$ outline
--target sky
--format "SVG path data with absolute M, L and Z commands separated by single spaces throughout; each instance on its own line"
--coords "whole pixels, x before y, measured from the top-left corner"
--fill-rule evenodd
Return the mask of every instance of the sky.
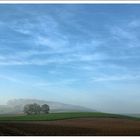
M 140 31 L 140 5 L 130 4 L 10 4 L 0 4 L 0 104 L 5 104 L 9 99 L 22 98 L 37 99 L 51 101 L 56 101 L 64 103 L 84 106 L 105 112 L 120 113 L 140 113 Z

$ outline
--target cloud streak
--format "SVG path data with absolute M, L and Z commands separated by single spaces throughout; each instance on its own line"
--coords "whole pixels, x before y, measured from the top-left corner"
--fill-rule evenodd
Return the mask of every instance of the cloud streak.
M 136 80 L 140 80 L 140 75 L 129 75 L 123 74 L 125 75 L 104 75 L 97 77 L 93 78 L 92 80 L 96 82 L 107 82 L 120 81 L 129 81 Z

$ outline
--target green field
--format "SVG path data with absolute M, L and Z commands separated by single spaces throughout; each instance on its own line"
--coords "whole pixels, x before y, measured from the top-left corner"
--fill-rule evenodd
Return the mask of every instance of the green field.
M 0 121 L 46 121 L 61 120 L 67 119 L 78 118 L 116 118 L 131 119 L 136 119 L 135 117 L 131 117 L 122 115 L 112 114 L 105 113 L 95 112 L 71 112 L 67 113 L 51 113 L 46 115 L 42 114 L 38 115 L 25 115 L 19 116 L 15 115 L 14 117 L 14 115 L 8 116 L 0 116 Z

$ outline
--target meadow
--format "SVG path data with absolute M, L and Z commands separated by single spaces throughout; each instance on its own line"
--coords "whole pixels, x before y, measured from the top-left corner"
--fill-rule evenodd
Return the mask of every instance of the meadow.
M 116 118 L 133 119 L 137 119 L 138 121 L 138 118 L 122 115 L 117 114 L 113 114 L 98 112 L 67 112 L 65 113 L 53 113 L 47 114 L 31 115 L 10 115 L 12 116 L 8 115 L 1 115 L 0 117 L 0 121 L 48 121 L 63 120 L 67 119 L 82 118 Z

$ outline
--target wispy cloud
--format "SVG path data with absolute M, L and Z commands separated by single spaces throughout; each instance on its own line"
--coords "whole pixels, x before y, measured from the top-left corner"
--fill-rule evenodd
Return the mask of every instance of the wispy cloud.
M 54 87 L 59 87 L 70 86 L 76 84 L 79 80 L 75 78 L 76 79 L 72 78 L 74 79 L 65 79 L 57 81 L 50 81 L 46 82 L 46 81 L 38 83 L 34 83 L 36 84 L 33 86 L 37 86 L 41 88 Z
M 80 53 L 77 54 L 75 53 L 62 54 L 56 55 L 53 56 L 46 52 L 30 51 L 32 52 L 24 53 L 20 53 L 15 56 L 1 56 L 0 59 L 0 65 L 40 65 L 57 64 L 65 64 L 77 62 L 88 62 L 99 61 L 107 59 L 107 56 L 103 54 L 97 53 L 92 54 Z M 42 55 L 46 55 L 44 57 L 40 58 L 37 57 Z M 32 56 L 32 58 L 29 57 Z
M 133 48 L 140 47 L 139 42 L 140 44 L 139 37 L 139 33 L 135 30 L 133 29 L 136 28 L 140 25 L 139 22 L 140 24 L 139 20 L 130 20 L 132 21 L 127 22 L 129 21 L 126 21 L 126 25 L 120 23 L 120 25 L 115 25 L 110 27 L 110 31 L 112 35 L 112 38 L 110 39 L 114 39 L 120 42 L 121 44 L 122 49 L 125 48 L 130 49 L 128 48 Z
M 5 80 L 16 83 L 21 83 L 19 84 L 24 83 L 22 81 L 15 77 L 6 75 L 0 75 L 0 79 L 3 80 Z
M 118 26 L 114 27 L 111 28 L 111 32 L 114 36 L 113 37 L 117 39 L 125 39 L 132 40 L 136 39 L 136 37 L 133 33 L 126 29 Z
M 86 53 L 87 48 L 94 50 L 104 42 L 99 39 L 93 38 L 89 38 L 89 42 L 88 44 L 86 40 L 81 42 L 81 40 L 74 42 L 70 39 L 76 35 L 72 34 L 68 34 L 61 28 L 60 27 L 61 22 L 66 24 L 68 25 L 70 24 L 66 21 L 62 22 L 61 17 L 58 18 L 57 20 L 52 16 L 48 14 L 39 15 L 37 13 L 33 14 L 28 14 L 33 16 L 29 18 L 29 16 L 24 17 L 14 20 L 12 19 L 10 24 L 3 22 L 2 21 L 0 26 L 7 28 L 8 28 L 11 33 L 12 31 L 14 35 L 15 33 L 15 39 L 17 36 L 21 36 L 21 38 L 18 43 L 16 39 L 14 43 L 10 43 L 11 39 L 10 38 L 5 40 L 5 42 L 9 42 L 9 44 L 4 44 L 10 47 L 12 51 L 11 52 L 10 50 L 8 55 L 3 54 L 3 52 L 0 52 L 1 57 L 0 60 L 0 65 L 38 65 L 59 64 L 65 64 L 84 61 L 98 61 L 103 59 L 107 56 L 104 54 L 98 52 L 93 53 Z M 67 13 L 64 15 L 66 19 L 70 17 L 74 20 L 72 22 L 72 27 L 74 26 L 79 29 L 79 24 L 80 23 L 76 22 L 76 18 L 73 14 Z M 25 40 L 24 42 L 24 46 L 20 43 L 19 42 L 24 39 Z M 65 16 L 68 14 L 70 16 L 69 17 Z M 62 16 L 60 11 L 60 14 L 58 16 Z M 91 33 L 87 33 L 87 37 L 89 34 Z M 28 49 L 23 49 L 26 47 Z M 80 28 L 80 30 L 84 30 L 82 29 Z M 18 47 L 16 46 L 21 45 Z M 75 17 L 75 19 L 72 18 Z M 14 41 L 14 39 L 11 40 Z
M 128 27 L 131 28 L 136 28 L 140 27 L 140 20 L 138 19 L 134 19 L 136 20 L 133 20 L 128 23 Z
M 62 51 L 62 50 L 67 48 L 69 44 L 69 42 L 66 37 L 64 37 L 60 35 L 58 36 L 52 37 L 48 36 L 44 37 L 38 36 L 39 37 L 35 40 L 35 44 L 38 46 L 41 46 L 48 47 L 48 48 L 53 50 L 54 51 Z
M 140 75 L 129 75 L 123 74 L 125 75 L 122 74 L 120 75 L 102 75 L 98 77 L 94 77 L 92 80 L 96 82 L 105 82 L 103 81 L 107 82 L 118 81 L 122 81 L 135 80 L 140 80 Z

